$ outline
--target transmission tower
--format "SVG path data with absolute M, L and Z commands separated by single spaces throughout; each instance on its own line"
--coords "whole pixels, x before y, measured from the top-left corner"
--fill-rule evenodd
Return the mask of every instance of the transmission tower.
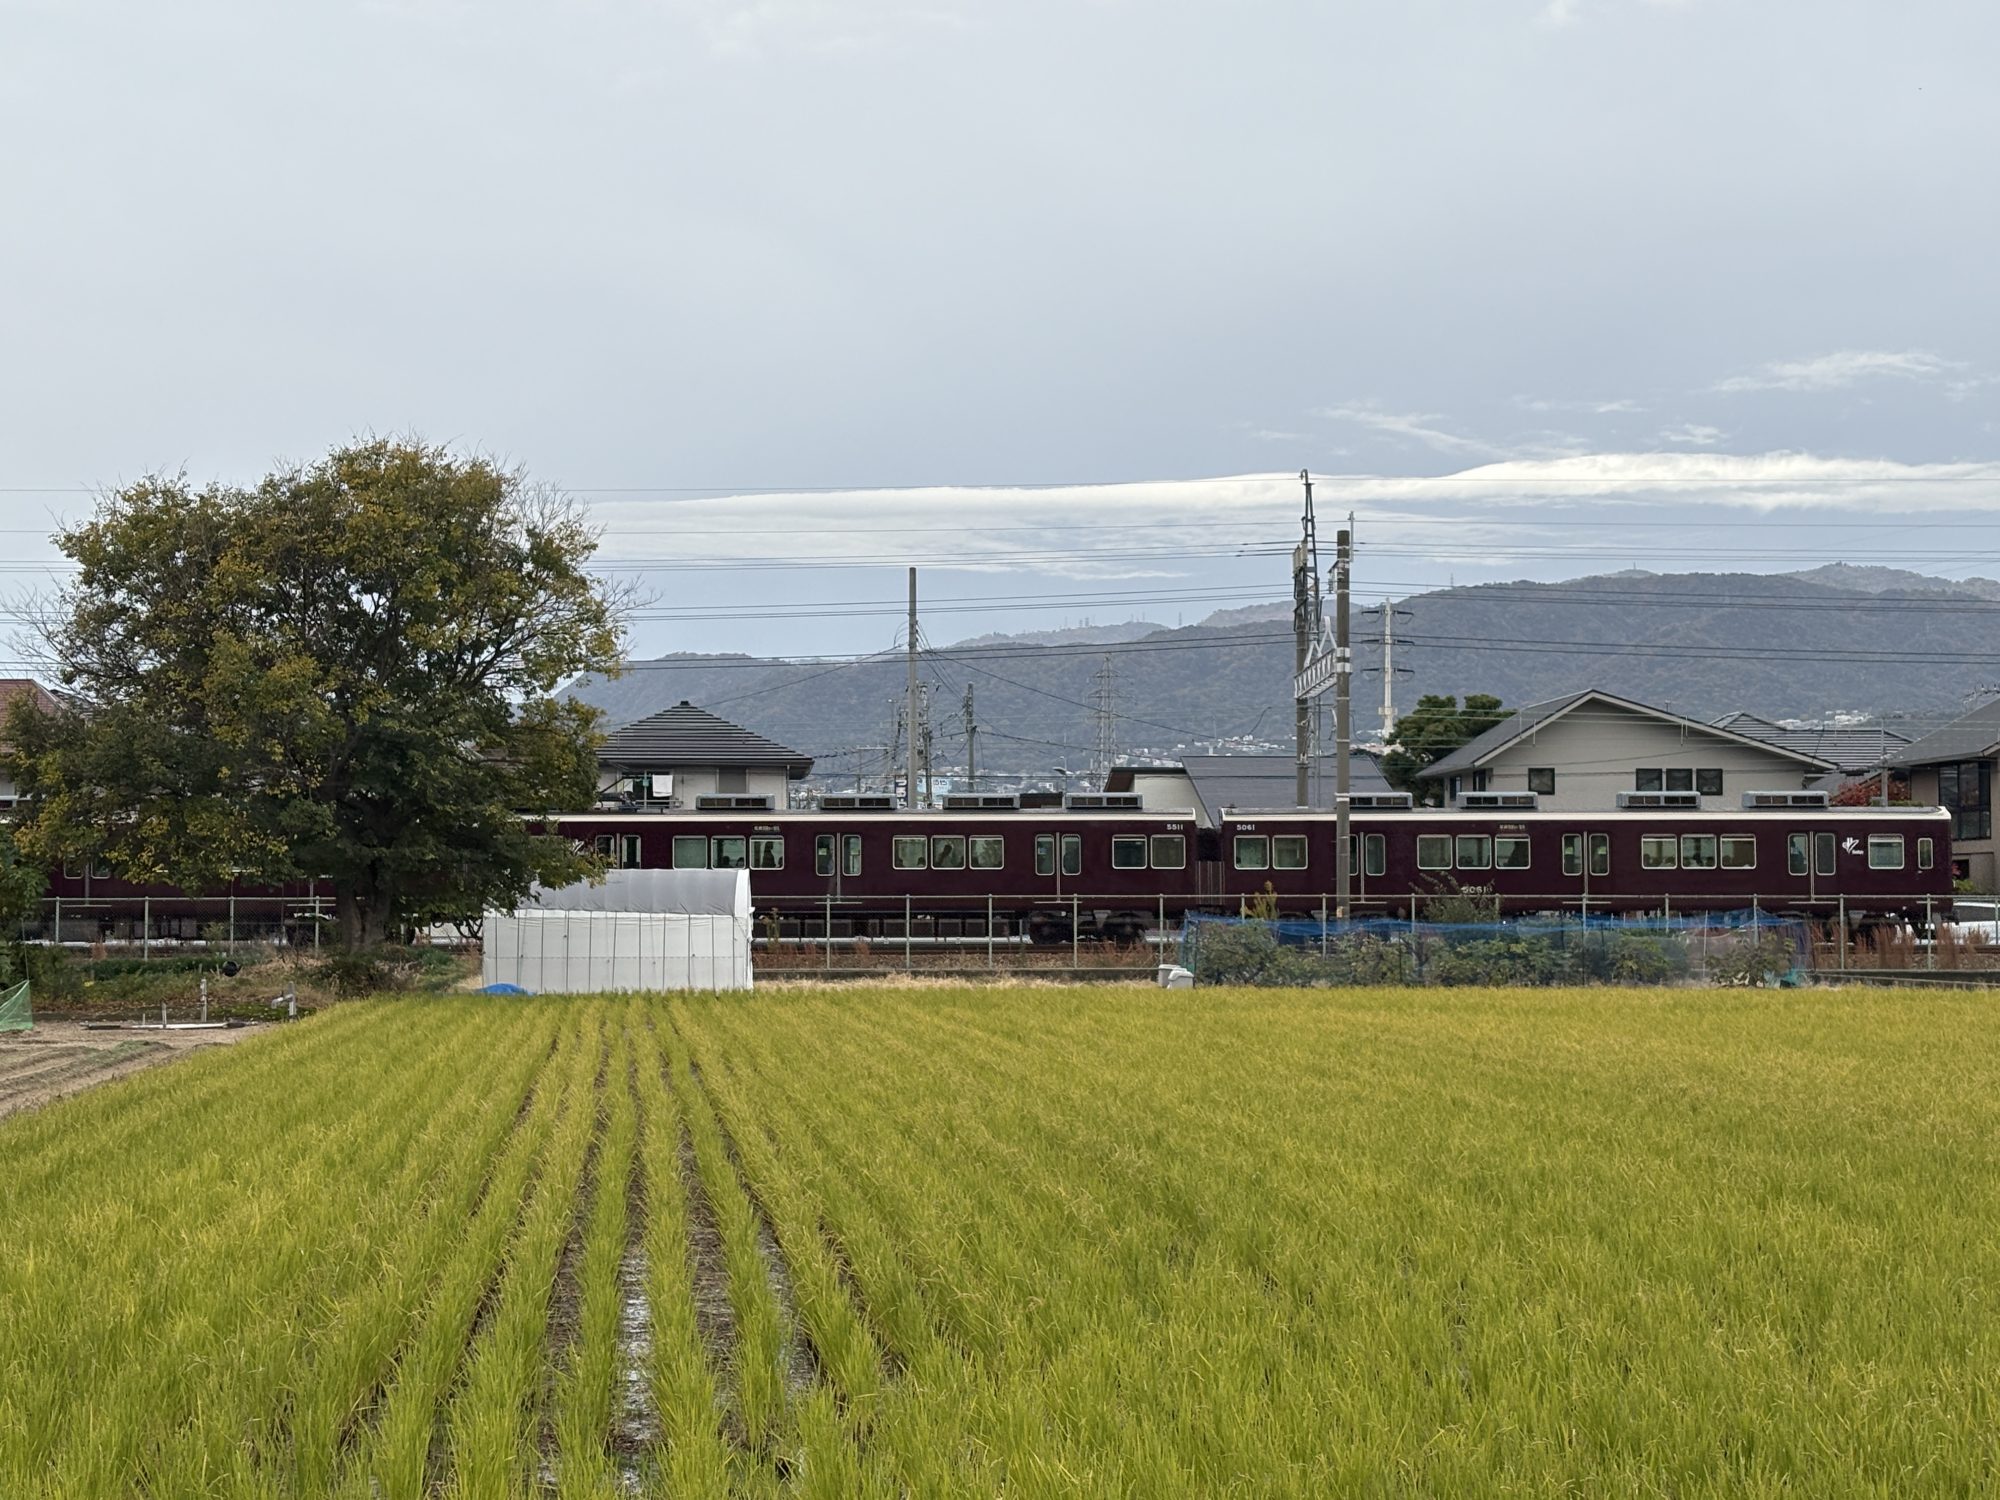
M 1094 676 L 1093 704 L 1096 738 L 1091 774 L 1101 791 L 1116 757 L 1116 709 L 1118 693 L 1114 658 L 1107 652 Z

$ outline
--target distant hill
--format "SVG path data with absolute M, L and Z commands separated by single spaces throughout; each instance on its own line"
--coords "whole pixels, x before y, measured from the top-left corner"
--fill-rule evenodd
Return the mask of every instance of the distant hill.
M 1845 710 L 1934 719 L 1959 713 L 2000 671 L 2000 582 L 1939 580 L 1896 570 L 1835 565 L 1796 575 L 1619 573 L 1550 584 L 1525 582 L 1452 588 L 1409 597 L 1398 606 L 1395 701 L 1408 708 L 1420 693 L 1491 692 L 1516 705 L 1590 685 L 1705 719 L 1741 708 L 1768 718 L 1817 717 Z M 983 767 L 1036 771 L 1086 758 L 1093 743 L 1093 679 L 1109 646 L 1117 675 L 1119 748 L 1127 754 L 1284 746 L 1290 737 L 1292 648 L 1285 604 L 1217 612 L 1199 625 L 1176 629 L 1140 624 L 980 638 L 928 653 L 923 662 L 940 765 L 962 759 L 961 700 L 968 683 L 974 691 Z M 685 698 L 822 759 L 821 769 L 838 774 L 870 755 L 878 766 L 904 686 L 904 659 L 887 654 L 855 663 L 795 663 L 738 656 L 672 656 L 636 663 L 617 681 L 580 680 L 572 690 L 620 724 Z M 1380 615 L 1357 610 L 1354 618 L 1356 735 L 1372 734 L 1380 724 Z M 1139 632 L 1123 639 L 1093 632 Z

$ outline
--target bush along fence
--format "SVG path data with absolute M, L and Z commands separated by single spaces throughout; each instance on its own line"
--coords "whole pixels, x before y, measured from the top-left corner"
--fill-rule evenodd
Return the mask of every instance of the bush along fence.
M 1376 920 L 1338 921 L 1190 916 L 1183 931 L 1180 961 L 1200 985 L 1294 986 L 1401 985 L 1463 986 L 1654 985 L 1766 986 L 1799 984 L 1811 962 L 1811 935 L 1805 922 L 1747 911 L 1699 918 L 1600 919 L 1560 918 L 1450 922 Z

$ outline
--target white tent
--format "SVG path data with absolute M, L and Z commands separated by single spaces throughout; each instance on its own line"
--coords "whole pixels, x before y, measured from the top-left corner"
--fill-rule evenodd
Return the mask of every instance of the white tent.
M 512 912 L 487 912 L 483 926 L 482 982 L 512 984 L 534 993 L 685 990 L 748 990 L 753 984 L 750 958 L 751 912 L 748 870 L 611 870 L 602 885 L 579 884 L 555 889 L 534 888 L 522 906 Z

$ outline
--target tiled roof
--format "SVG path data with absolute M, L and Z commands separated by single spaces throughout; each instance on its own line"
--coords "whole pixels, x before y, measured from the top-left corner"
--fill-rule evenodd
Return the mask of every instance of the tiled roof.
M 812 757 L 777 743 L 685 701 L 611 732 L 597 754 L 601 764 L 633 770 L 664 769 L 679 765 L 786 769 L 791 779 L 801 779 L 812 769 Z
M 1784 726 L 1741 711 L 1714 721 L 1716 727 L 1823 760 L 1847 773 L 1874 769 L 1886 758 L 1894 758 L 1909 742 L 1910 736 L 1884 726 Z
M 1892 765 L 1909 766 L 1982 758 L 1993 753 L 1996 746 L 2000 746 L 2000 698 L 1995 698 L 1940 729 L 1919 739 L 1893 754 Z

